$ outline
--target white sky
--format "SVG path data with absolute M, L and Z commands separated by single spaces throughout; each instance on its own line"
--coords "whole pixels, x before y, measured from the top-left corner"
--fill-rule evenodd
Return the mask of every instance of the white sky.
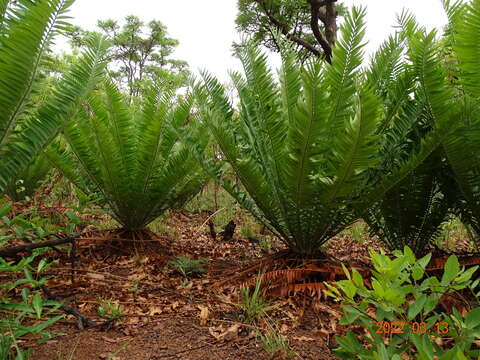
M 224 81 L 228 79 L 227 73 L 229 69 L 240 69 L 240 63 L 231 55 L 231 48 L 232 42 L 239 39 L 234 23 L 237 11 L 237 0 L 76 0 L 69 15 L 73 17 L 71 23 L 93 31 L 98 19 L 110 19 L 121 20 L 127 15 L 136 15 L 146 22 L 156 18 L 166 25 L 170 36 L 179 40 L 180 44 L 174 56 L 179 59 L 186 60 L 193 71 L 200 69 L 206 69 L 215 74 Z M 343 0 L 348 7 L 354 4 L 367 6 L 367 39 L 369 43 L 367 47 L 367 53 L 371 53 L 392 31 L 392 27 L 395 23 L 395 15 L 401 12 L 403 8 L 409 8 L 417 17 L 418 21 L 429 29 L 442 27 L 446 22 L 446 17 L 443 11 L 440 0 Z M 66 48 L 64 41 L 59 41 L 60 48 Z

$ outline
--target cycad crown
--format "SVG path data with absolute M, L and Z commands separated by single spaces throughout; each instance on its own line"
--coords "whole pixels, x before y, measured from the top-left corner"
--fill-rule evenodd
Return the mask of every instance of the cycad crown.
M 246 193 L 221 176 L 221 170 L 205 162 L 206 167 L 240 203 L 266 224 L 296 253 L 312 254 L 318 251 L 322 244 L 360 216 L 389 190 L 412 172 L 438 145 L 437 135 L 432 134 L 424 140 L 420 146 L 399 161 L 383 166 L 381 176 L 373 176 L 367 169 L 379 167 L 383 159 L 383 128 L 391 126 L 387 118 L 396 119 L 396 107 L 385 105 L 361 70 L 364 32 L 364 11 L 354 7 L 351 14 L 347 16 L 334 52 L 332 65 L 326 64 L 319 60 L 313 60 L 305 66 L 300 66 L 293 51 L 283 53 L 283 65 L 279 73 L 280 83 L 276 82 L 267 64 L 266 56 L 254 45 L 248 44 L 238 53 L 247 76 L 231 75 L 240 99 L 238 120 L 224 89 L 217 80 L 208 74 L 204 75 L 205 91 L 200 94 L 211 101 L 211 105 L 204 108 L 204 116 L 226 159 L 240 181 Z M 392 77 L 400 76 L 394 66 L 388 68 Z
M 140 230 L 168 209 L 180 206 L 196 194 L 202 188 L 206 178 L 185 139 L 197 135 L 199 130 L 190 115 L 193 100 L 189 95 L 185 101 L 175 104 L 175 94 L 171 92 L 163 92 L 153 87 L 141 107 L 130 103 L 111 81 L 105 80 L 102 87 L 90 95 L 78 115 L 64 122 L 64 136 L 70 147 L 65 148 L 57 144 L 48 150 L 47 155 L 70 180 L 86 192 L 97 192 L 115 219 L 126 229 L 132 231 Z M 207 136 L 197 139 L 198 149 L 206 146 Z

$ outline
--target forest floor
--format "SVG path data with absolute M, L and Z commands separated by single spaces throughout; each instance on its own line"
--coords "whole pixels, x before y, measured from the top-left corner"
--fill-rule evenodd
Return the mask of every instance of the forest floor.
M 30 348 L 34 360 L 93 360 L 98 359 L 121 360 L 190 359 L 281 359 L 281 354 L 267 354 L 257 332 L 273 322 L 295 353 L 294 359 L 335 359 L 330 350 L 336 345 L 334 335 L 342 335 L 343 329 L 338 324 L 341 314 L 339 305 L 329 300 L 305 294 L 274 299 L 270 303 L 276 307 L 269 313 L 268 325 L 265 318 L 254 325 L 245 322 L 238 307 L 238 294 L 242 279 L 235 279 L 237 272 L 270 255 L 237 232 L 231 241 L 214 240 L 209 234 L 205 214 L 182 212 L 171 214 L 165 221 L 164 233 L 158 233 L 158 238 L 140 243 L 116 239 L 113 232 L 88 229 L 78 243 L 77 257 L 74 264 L 75 273 L 72 279 L 72 265 L 68 252 L 49 251 L 50 257 L 57 262 L 48 272 L 53 276 L 46 285 L 59 299 L 82 312 L 97 323 L 106 321 L 99 316 L 98 308 L 111 305 L 120 311 L 121 318 L 106 329 L 97 328 L 78 330 L 76 318 L 70 315 L 49 328 L 50 333 L 64 334 L 40 345 L 26 339 L 21 345 Z M 331 241 L 329 253 L 343 261 L 367 261 L 369 248 L 378 246 L 369 240 L 361 244 L 340 238 Z M 170 263 L 177 255 L 184 255 L 194 259 L 207 258 L 204 273 L 190 277 L 182 276 Z M 275 243 L 269 254 L 275 253 L 282 245 Z

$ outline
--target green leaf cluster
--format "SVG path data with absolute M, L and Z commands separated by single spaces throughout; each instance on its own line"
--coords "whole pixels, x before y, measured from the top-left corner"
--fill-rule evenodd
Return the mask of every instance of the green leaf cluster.
M 446 313 L 439 308 L 440 298 L 447 296 L 457 297 L 456 292 L 462 290 L 469 290 L 473 293 L 479 282 L 471 280 L 478 266 L 462 270 L 456 256 L 451 256 L 446 263 L 441 280 L 434 276 L 428 277 L 424 271 L 431 258 L 431 254 L 417 260 L 411 249 L 405 246 L 404 252 L 396 250 L 392 259 L 384 253 L 371 252 L 371 258 L 374 268 L 371 286 L 367 286 L 359 272 L 354 269 L 350 272 L 345 268 L 346 279 L 328 286 L 327 294 L 342 302 L 344 315 L 340 323 L 344 325 L 356 325 L 362 328 L 359 336 L 350 330 L 345 337 L 337 337 L 339 346 L 334 352 L 343 359 L 403 359 L 402 354 L 417 359 L 476 359 L 480 354 L 473 343 L 480 338 L 480 308 L 473 306 L 465 317 L 454 307 L 452 313 Z M 382 329 L 380 323 L 397 324 L 398 333 L 381 334 L 377 331 Z M 446 348 L 442 348 L 434 339 L 443 336 L 451 337 L 453 341 Z M 414 323 L 423 325 L 422 331 L 415 327 Z
M 82 97 L 94 87 L 99 74 L 105 66 L 103 59 L 106 48 L 106 42 L 97 37 L 88 39 L 89 46 L 77 63 L 59 80 L 50 99 L 35 109 L 33 99 L 41 90 L 41 69 L 45 68 L 49 48 L 54 37 L 67 29 L 66 13 L 73 1 L 68 0 L 49 0 L 33 1 L 25 0 L 13 2 L 6 0 L 1 0 L 0 7 L 0 106 L 2 110 L 0 116 L 0 192 L 17 179 L 18 175 L 34 161 L 36 157 L 52 140 L 58 134 L 61 118 L 71 116 Z
M 49 278 L 41 274 L 52 265 L 44 258 L 38 261 L 44 250 L 38 250 L 28 256 L 24 257 L 18 262 L 8 262 L 0 257 L 0 273 L 9 273 L 17 275 L 17 280 L 11 283 L 0 283 L 0 310 L 5 316 L 0 317 L 0 359 L 13 360 L 27 359 L 29 353 L 19 347 L 15 340 L 30 334 L 41 336 L 39 342 L 42 343 L 56 336 L 46 330 L 50 326 L 65 316 L 55 314 L 61 305 L 55 301 L 43 299 L 40 289 Z M 20 292 L 20 300 L 12 300 L 11 296 L 12 292 Z M 28 321 L 28 318 L 35 318 L 35 322 Z

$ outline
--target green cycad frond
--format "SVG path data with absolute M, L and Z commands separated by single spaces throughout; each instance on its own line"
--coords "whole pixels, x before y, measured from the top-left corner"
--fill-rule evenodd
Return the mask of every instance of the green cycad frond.
M 361 89 L 358 95 L 354 117 L 347 122 L 343 136 L 338 136 L 334 145 L 334 160 L 330 166 L 335 168 L 337 175 L 334 183 L 331 189 L 327 192 L 326 199 L 328 204 L 336 199 L 355 192 L 363 177 L 364 173 L 367 169 L 375 167 L 378 161 L 379 139 L 376 133 L 380 118 L 380 102 L 376 96 L 368 89 Z
M 455 43 L 456 33 L 458 25 L 463 22 L 468 9 L 467 3 L 461 0 L 456 0 L 452 2 L 451 0 L 441 0 L 442 4 L 447 15 L 449 22 L 445 30 L 445 35 L 451 43 Z
M 105 66 L 104 60 L 108 45 L 103 38 L 93 37 L 88 41 L 89 47 L 72 67 L 59 81 L 48 101 L 32 113 L 22 115 L 23 119 L 17 125 L 19 131 L 10 137 L 6 146 L 0 150 L 0 190 L 22 170 L 26 168 L 31 162 L 54 138 L 58 134 L 64 119 L 74 116 L 79 112 L 81 103 L 97 84 Z
M 456 121 L 458 125 L 453 133 L 444 139 L 442 143 L 448 161 L 460 190 L 456 197 L 461 199 L 462 209 L 459 211 L 465 214 L 465 221 L 473 225 L 477 233 L 480 233 L 480 188 L 479 184 L 480 174 L 480 117 L 478 112 L 480 105 L 479 99 L 480 87 L 478 83 L 480 79 L 478 53 L 480 46 L 478 35 L 480 28 L 480 1 L 474 0 L 467 4 L 459 5 L 455 8 L 450 7 L 450 30 L 454 37 L 452 49 L 457 68 L 455 81 L 448 82 L 444 80 L 443 88 L 448 90 L 451 96 L 446 105 L 454 109 L 445 121 Z
M 399 167 L 409 170 L 405 173 L 395 173 L 394 177 L 390 179 L 397 183 L 389 190 L 383 193 L 381 200 L 369 208 L 368 212 L 364 217 L 369 224 L 372 231 L 391 249 L 402 249 L 406 244 L 416 253 L 420 255 L 429 249 L 429 245 L 441 231 L 441 224 L 445 220 L 452 205 L 443 192 L 443 179 L 447 168 L 442 160 L 442 154 L 438 148 L 439 140 L 435 139 L 430 149 L 435 151 L 424 152 L 426 148 L 420 141 L 424 135 L 430 131 L 433 126 L 428 109 L 428 103 L 422 98 L 421 94 L 414 93 L 412 98 L 402 108 L 393 126 L 383 132 L 385 139 L 382 150 L 383 160 L 379 167 L 377 178 L 381 178 L 385 168 L 388 168 L 390 163 L 405 163 Z M 419 157 L 423 152 L 426 157 L 420 166 L 410 167 L 407 159 L 419 160 L 410 153 L 416 153 Z
M 189 124 L 192 104 L 191 98 L 178 105 L 173 102 L 173 94 L 162 94 L 159 89 L 153 89 L 147 97 L 141 109 L 129 103 L 112 82 L 105 80 L 102 86 L 90 95 L 83 104 L 83 110 L 66 121 L 64 128 L 64 134 L 69 146 L 69 151 L 51 147 L 47 152 L 51 160 L 68 178 L 85 192 L 92 191 L 98 192 L 114 218 L 127 230 L 140 230 L 168 209 L 180 205 L 195 195 L 206 182 L 206 178 L 186 140 L 187 136 L 196 139 L 200 152 L 206 145 L 206 140 L 200 138 L 196 124 Z
M 201 114 L 219 145 L 226 161 L 243 185 L 238 188 L 228 179 L 223 166 L 204 159 L 204 167 L 243 206 L 281 238 L 292 250 L 304 254 L 316 253 L 322 244 L 355 220 L 401 180 L 386 177 L 403 172 L 407 177 L 438 145 L 438 139 L 434 136 L 415 154 L 407 149 L 399 161 L 384 161 L 384 145 L 388 140 L 378 128 L 385 124 L 384 117 L 389 114 L 388 128 L 400 133 L 405 124 L 397 126 L 396 121 L 408 102 L 408 92 L 398 106 L 393 100 L 386 104 L 382 99 L 395 93 L 389 85 L 385 95 L 376 89 L 361 70 L 364 28 L 364 11 L 354 8 L 342 28 L 342 38 L 338 41 L 332 65 L 325 65 L 315 59 L 301 67 L 292 51 L 284 54 L 278 82 L 272 78 L 272 72 L 266 67 L 265 58 L 251 43 L 243 46 L 242 60 L 245 67 L 246 79 L 239 74 L 232 75 L 240 99 L 238 118 L 223 86 L 212 76 L 204 74 L 204 87 L 198 90 L 203 105 Z M 374 75 L 389 79 L 388 84 L 411 89 L 413 81 L 405 73 L 392 54 L 383 54 Z M 367 168 L 383 166 L 383 173 L 374 182 Z
M 65 13 L 73 2 L 68 0 L 45 0 L 41 1 L 0 2 L 0 106 L 2 110 L 0 114 L 0 192 L 4 189 L 10 181 L 34 159 L 39 147 L 43 146 L 50 138 L 51 129 L 49 124 L 37 124 L 30 114 L 31 98 L 39 79 L 39 72 L 44 63 L 46 53 L 54 36 L 65 28 Z M 32 138 L 27 138 L 28 142 L 24 143 L 20 134 L 33 128 L 35 132 Z
M 322 77 L 322 63 L 317 60 L 311 62 L 301 73 L 301 82 L 303 93 L 296 105 L 295 120 L 289 123 L 287 145 L 288 156 L 284 165 L 285 169 L 285 186 L 296 207 L 302 208 L 315 199 L 314 194 L 318 185 L 312 178 L 316 169 L 315 158 L 320 161 L 325 161 L 325 145 L 317 140 L 327 136 L 329 113 L 327 105 L 328 101 L 327 90 Z
M 20 2 L 17 9 L 11 9 L 4 24 L 7 28 L 0 41 L 0 89 L 0 107 L 2 111 L 0 115 L 0 149 L 5 146 L 17 123 L 18 119 L 29 104 L 30 96 L 38 79 L 38 73 L 50 44 L 52 37 L 63 27 L 61 20 L 72 1 L 51 0 L 49 1 Z
M 363 57 L 363 49 L 364 45 L 363 40 L 365 33 L 365 9 L 353 7 L 352 12 L 345 17 L 345 23 L 341 28 L 341 37 L 333 50 L 333 56 L 335 60 L 332 64 L 327 66 L 329 70 L 325 72 L 325 78 L 330 97 L 329 102 L 330 114 L 328 122 L 334 132 L 332 133 L 335 137 L 335 130 L 343 128 L 345 122 L 352 116 L 354 103 L 354 96 L 356 88 L 355 83 L 357 79 L 360 75 L 358 70 L 362 63 Z
M 457 34 L 456 38 L 457 42 L 455 47 L 455 51 L 459 62 L 459 66 L 462 72 L 461 83 L 469 95 L 473 97 L 478 98 L 480 94 L 480 72 L 478 71 L 480 63 L 479 53 L 480 47 L 480 43 L 477 36 L 480 30 L 480 1 L 472 1 L 461 22 L 458 22 L 456 30 Z
M 467 207 L 462 213 L 467 214 L 467 222 L 475 224 L 474 216 L 478 192 L 478 160 L 478 124 L 474 110 L 475 106 L 459 85 L 465 84 L 464 89 L 476 85 L 471 82 L 469 72 L 478 72 L 470 62 L 475 60 L 472 51 L 477 41 L 475 36 L 467 36 L 468 32 L 476 34 L 476 25 L 471 25 L 470 29 L 463 28 L 462 21 L 451 20 L 456 14 L 450 13 L 452 29 L 444 36 L 455 37 L 448 46 L 459 47 L 468 54 L 461 60 L 463 56 L 454 50 L 453 55 L 460 66 L 471 67 L 469 71 L 455 73 L 463 77 L 458 81 L 452 81 L 444 64 L 435 31 L 428 33 L 417 25 L 411 16 L 404 23 L 403 32 L 408 44 L 406 71 L 410 80 L 411 90 L 404 93 L 406 97 L 397 115 L 396 125 L 387 132 L 388 140 L 385 144 L 384 151 L 390 159 L 400 158 L 405 164 L 400 171 L 386 178 L 386 185 L 392 189 L 384 192 L 383 199 L 372 207 L 367 218 L 373 230 L 391 248 L 401 248 L 408 244 L 416 253 L 420 254 L 428 250 L 428 246 L 441 231 L 441 225 L 451 211 L 459 212 L 454 208 L 460 204 Z M 408 157 L 404 151 L 416 147 L 416 156 Z M 457 15 L 466 11 L 461 5 L 455 11 Z M 468 37 L 471 43 L 467 47 L 465 42 Z M 475 23 L 475 19 L 470 19 L 470 25 Z M 453 176 L 458 184 L 451 182 Z M 419 161 L 424 163 L 417 168 Z M 392 182 L 397 182 L 393 189 Z
M 87 193 L 91 192 L 98 188 L 98 186 L 94 185 L 89 178 L 87 173 L 85 171 L 81 171 L 82 168 L 74 154 L 59 140 L 52 143 L 44 152 L 44 154 L 51 164 L 54 164 L 57 169 L 68 179 L 79 188 L 82 192 Z
M 378 50 L 373 56 L 371 63 L 365 74 L 366 80 L 375 91 L 377 93 L 383 97 L 386 97 L 388 90 L 392 87 L 391 83 L 395 80 L 402 69 L 402 55 L 404 51 L 402 40 L 398 33 L 390 36 L 380 47 Z
M 397 159 L 400 165 L 398 169 L 386 177 L 375 190 L 376 197 L 386 193 L 385 188 L 391 188 L 407 177 L 440 146 L 441 142 L 450 136 L 459 122 L 452 120 L 452 115 L 457 111 L 457 107 L 451 105 L 453 94 L 449 88 L 444 86 L 445 77 L 435 47 L 435 32 L 426 34 L 416 26 L 413 19 L 408 20 L 409 27 L 417 31 L 408 33 L 410 46 L 408 52 L 412 64 L 405 70 L 408 77 L 412 76 L 409 84 L 419 84 L 414 102 L 407 99 L 411 96 L 408 92 L 403 95 L 405 99 L 398 104 L 404 104 L 398 108 L 396 124 L 386 135 L 393 138 L 388 142 L 394 144 L 403 144 L 408 138 L 401 139 L 408 131 L 416 117 L 412 117 L 412 109 L 410 104 L 421 103 L 420 107 L 413 107 L 425 113 L 424 117 L 429 124 L 431 131 L 416 140 L 415 156 Z
M 441 225 L 447 218 L 450 204 L 441 191 L 439 180 L 440 169 L 436 169 L 442 164 L 439 156 L 435 155 L 428 159 L 409 176 L 394 188 L 386 193 L 384 198 L 371 209 L 365 218 L 373 233 L 381 239 L 389 249 L 403 249 L 407 244 L 416 254 L 421 255 L 429 250 L 429 245 L 442 233 Z

